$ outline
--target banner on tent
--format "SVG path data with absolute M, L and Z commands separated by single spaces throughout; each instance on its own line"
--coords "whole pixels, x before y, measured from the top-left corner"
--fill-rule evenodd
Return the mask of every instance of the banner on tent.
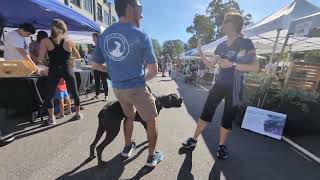
M 300 23 L 295 26 L 295 30 L 294 35 L 297 36 L 307 36 L 309 34 L 311 27 L 312 23 L 311 21 L 308 21 Z

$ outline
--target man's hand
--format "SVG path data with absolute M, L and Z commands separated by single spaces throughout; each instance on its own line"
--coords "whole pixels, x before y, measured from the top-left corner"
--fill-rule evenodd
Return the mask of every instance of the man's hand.
M 158 72 L 158 68 L 157 64 L 148 64 L 147 66 L 148 72 L 145 76 L 145 80 L 146 82 L 150 80 L 156 76 Z
M 233 63 L 226 59 L 221 59 L 220 62 L 220 67 L 224 69 L 226 68 L 230 68 L 233 67 Z
M 102 64 L 94 63 L 92 65 L 92 69 L 95 70 L 97 70 L 103 72 L 107 72 L 107 68 L 106 64 Z

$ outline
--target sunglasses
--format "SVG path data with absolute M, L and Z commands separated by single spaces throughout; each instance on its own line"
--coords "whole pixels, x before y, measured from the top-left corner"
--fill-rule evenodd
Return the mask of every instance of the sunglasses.
M 129 4 L 134 7 L 138 7 L 141 13 L 142 13 L 142 5 L 137 4 L 135 1 L 129 0 Z

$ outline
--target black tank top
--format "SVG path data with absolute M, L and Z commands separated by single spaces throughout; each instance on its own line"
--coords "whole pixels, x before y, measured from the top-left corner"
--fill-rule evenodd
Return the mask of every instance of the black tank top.
M 69 62 L 68 62 L 71 55 L 71 53 L 65 50 L 63 46 L 64 42 L 64 39 L 61 40 L 60 44 L 55 44 L 51 37 L 50 39 L 54 46 L 54 49 L 48 52 L 49 60 L 49 68 L 54 69 L 59 68 L 59 69 L 63 68 L 68 68 L 69 66 Z

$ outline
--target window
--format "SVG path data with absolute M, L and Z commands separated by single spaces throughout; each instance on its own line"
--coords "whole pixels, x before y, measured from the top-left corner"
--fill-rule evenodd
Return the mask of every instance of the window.
M 97 4 L 97 19 L 102 22 L 103 20 L 102 10 L 102 6 L 98 3 Z
M 71 0 L 71 4 L 72 3 L 77 6 L 80 7 L 81 7 L 81 0 Z
M 110 26 L 110 16 L 108 12 L 106 11 L 104 11 L 104 24 L 107 24 L 105 25 Z
M 92 9 L 93 5 L 93 0 L 84 0 L 84 9 L 91 13 L 92 15 L 93 11 L 93 7 Z

